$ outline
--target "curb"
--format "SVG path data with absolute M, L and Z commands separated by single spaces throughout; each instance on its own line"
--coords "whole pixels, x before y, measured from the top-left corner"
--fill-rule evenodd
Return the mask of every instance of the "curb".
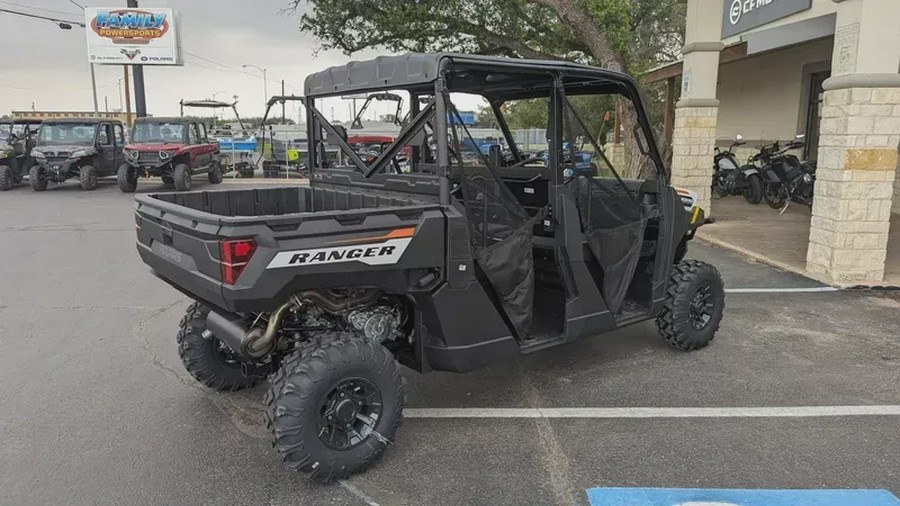
M 825 285 L 840 288 L 848 288 L 845 286 L 830 284 L 816 278 L 806 271 L 791 265 L 761 254 L 720 239 L 710 237 L 698 231 L 696 238 L 704 242 L 736 253 L 754 261 L 794 274 L 807 278 Z

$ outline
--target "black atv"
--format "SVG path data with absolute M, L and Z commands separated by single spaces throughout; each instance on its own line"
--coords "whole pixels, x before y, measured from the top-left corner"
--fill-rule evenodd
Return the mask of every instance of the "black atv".
M 95 118 L 45 120 L 40 126 L 37 143 L 30 153 L 36 163 L 30 168 L 29 175 L 30 185 L 34 191 L 45 191 L 49 182 L 62 183 L 71 178 L 78 178 L 82 189 L 87 191 L 96 189 L 100 178 L 116 175 L 118 166 L 124 162 L 122 151 L 125 144 L 124 127 L 120 121 Z
M 274 447 L 290 467 L 326 482 L 367 469 L 395 438 L 407 397 L 399 363 L 421 373 L 437 370 L 461 372 L 653 319 L 665 341 L 678 350 L 697 350 L 711 343 L 725 308 L 723 283 L 715 267 L 698 261 L 677 261 L 698 227 L 707 222 L 703 211 L 670 186 L 634 79 L 615 71 L 556 61 L 545 62 L 447 54 L 412 54 L 380 58 L 310 75 L 305 82 L 311 186 L 205 192 L 148 194 L 135 197 L 138 252 L 157 276 L 195 300 L 179 325 L 178 349 L 186 370 L 198 381 L 215 390 L 245 389 L 268 377 L 265 412 Z M 617 95 L 632 102 L 638 122 L 633 134 L 653 177 L 643 180 L 622 179 L 613 168 L 611 178 L 594 178 L 577 174 L 576 138 L 593 139 L 570 95 Z M 318 108 L 324 98 L 388 90 L 409 95 L 409 122 L 375 160 L 363 160 L 348 143 L 346 129 L 330 123 Z M 462 146 L 473 140 L 449 93 L 481 94 L 491 105 L 510 152 L 506 157 L 497 150 L 464 158 Z M 504 104 L 522 98 L 547 103 L 549 148 L 546 159 L 521 153 L 503 116 Z M 324 154 L 333 145 L 342 157 L 326 165 Z M 387 172 L 410 152 L 402 174 Z M 612 167 L 597 145 L 593 148 Z
M 0 120 L 0 191 L 6 191 L 11 189 L 17 184 L 22 183 L 27 170 L 33 163 L 30 153 L 33 147 L 35 137 L 42 120 L 20 119 L 15 120 Z

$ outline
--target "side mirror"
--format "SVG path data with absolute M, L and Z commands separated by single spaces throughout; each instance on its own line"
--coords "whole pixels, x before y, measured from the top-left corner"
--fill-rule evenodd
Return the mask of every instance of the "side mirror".
M 326 134 L 326 143 L 330 145 L 338 145 L 339 143 L 338 137 L 342 141 L 346 142 L 348 137 L 346 128 L 340 125 L 334 125 L 333 128 L 337 134 L 337 138 L 331 133 Z

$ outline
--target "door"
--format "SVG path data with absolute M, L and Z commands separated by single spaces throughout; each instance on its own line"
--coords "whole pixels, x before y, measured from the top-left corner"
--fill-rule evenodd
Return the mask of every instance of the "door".
M 115 170 L 116 154 L 116 148 L 111 124 L 107 123 L 101 123 L 98 130 L 97 141 L 99 153 L 98 164 L 95 168 L 100 176 L 104 176 L 112 174 Z
M 120 165 L 124 163 L 124 158 L 123 149 L 126 143 L 125 138 L 123 124 L 115 124 L 113 128 L 114 132 L 114 136 L 115 150 L 114 149 L 115 159 L 112 167 L 117 170 Z
M 821 111 L 824 91 L 823 86 L 823 82 L 831 75 L 830 71 L 823 71 L 810 74 L 809 95 L 809 99 L 807 105 L 806 138 L 806 142 L 803 155 L 805 160 L 815 161 L 817 156 L 820 132 Z
M 204 153 L 208 156 L 207 164 L 211 164 L 218 159 L 219 149 L 218 142 L 211 142 L 208 136 L 208 133 L 205 125 L 200 122 L 199 127 L 200 135 Z
M 192 122 L 189 126 L 189 142 L 192 160 L 192 170 L 194 173 L 205 172 L 207 169 L 209 155 L 205 151 L 198 123 Z

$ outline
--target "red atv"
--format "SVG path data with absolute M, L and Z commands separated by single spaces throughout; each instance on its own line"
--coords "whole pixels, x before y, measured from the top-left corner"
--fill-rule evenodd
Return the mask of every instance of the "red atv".
M 139 177 L 160 177 L 165 184 L 174 186 L 175 190 L 182 191 L 191 190 L 193 175 L 206 173 L 210 182 L 216 184 L 221 183 L 223 177 L 219 156 L 219 147 L 217 142 L 209 140 L 205 125 L 196 120 L 181 118 L 140 118 L 136 120 L 131 133 L 130 143 L 124 147 L 124 163 L 119 167 L 117 177 L 119 189 L 123 192 L 129 193 L 135 191 Z

